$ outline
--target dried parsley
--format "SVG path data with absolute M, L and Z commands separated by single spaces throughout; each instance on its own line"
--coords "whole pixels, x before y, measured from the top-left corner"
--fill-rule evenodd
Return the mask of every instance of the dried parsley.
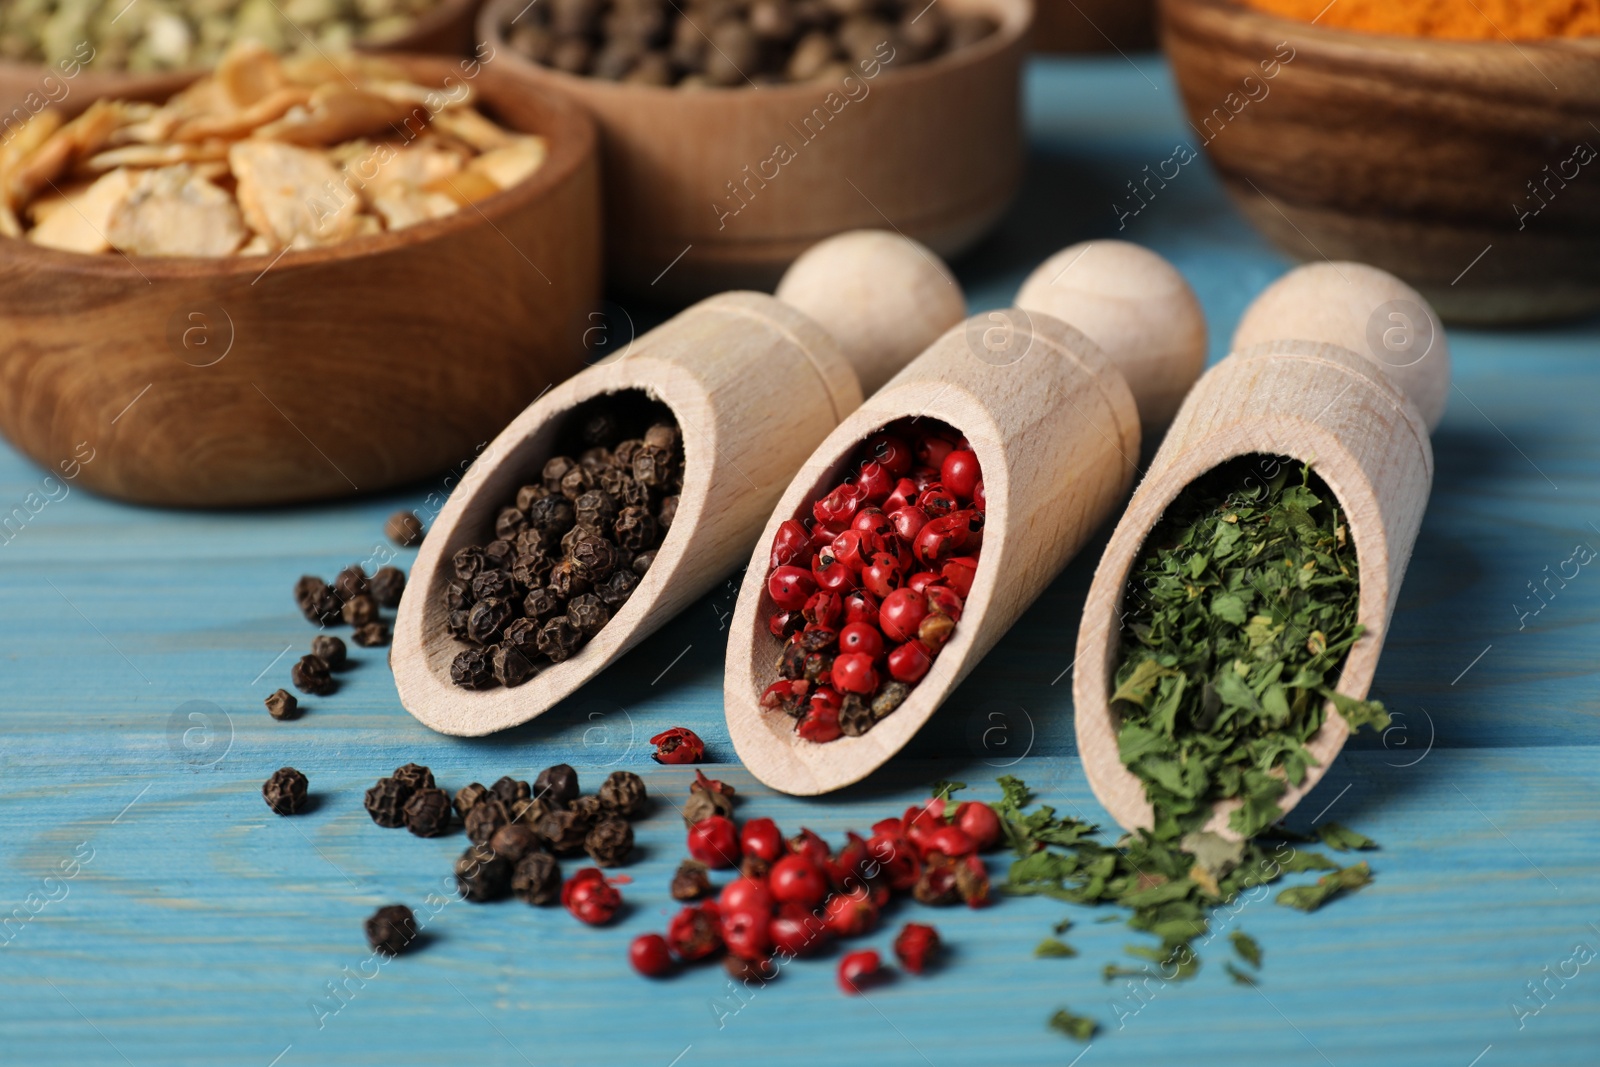
M 1237 798 L 1241 803 L 1228 824 L 1243 837 L 1254 837 L 1283 816 L 1278 802 L 1290 784 L 1299 785 L 1315 761 L 1305 745 L 1324 723 L 1325 703 L 1331 700 L 1352 727 L 1386 728 L 1389 718 L 1380 703 L 1354 700 L 1333 692 L 1343 658 L 1364 630 L 1356 621 L 1359 589 L 1358 560 L 1337 499 L 1309 469 L 1282 458 L 1247 456 L 1223 464 L 1189 485 L 1152 532 L 1130 576 L 1130 595 L 1111 707 L 1119 718 L 1119 749 L 1124 764 L 1142 780 L 1155 812 L 1154 838 L 1172 843 L 1207 823 L 1216 802 Z
M 1098 1027 L 1096 1021 L 1088 1017 L 1073 1014 L 1066 1009 L 1062 1009 L 1053 1014 L 1049 1021 L 1051 1027 L 1081 1041 L 1086 1041 L 1092 1038 Z
M 1282 891 L 1275 900 L 1278 904 L 1309 912 L 1316 910 L 1339 894 L 1359 889 L 1371 883 L 1371 869 L 1364 860 L 1352 866 L 1336 870 L 1322 877 L 1313 885 L 1295 887 Z

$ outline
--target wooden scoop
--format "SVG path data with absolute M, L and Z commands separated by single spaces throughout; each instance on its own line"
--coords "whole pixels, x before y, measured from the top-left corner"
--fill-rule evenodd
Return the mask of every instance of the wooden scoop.
M 870 380 L 904 364 L 965 313 L 962 292 L 936 257 L 914 241 L 864 230 L 823 241 L 797 260 L 784 280 L 784 300 L 753 292 L 726 293 L 698 303 L 634 342 L 617 357 L 583 371 L 540 397 L 498 435 L 464 477 L 422 543 L 397 614 L 391 660 L 401 702 L 423 724 L 447 734 L 477 736 L 515 726 L 545 712 L 722 580 L 746 553 L 783 488 L 820 440 L 861 403 L 863 392 L 853 360 Z M 452 577 L 452 557 L 462 547 L 491 540 L 496 514 L 521 486 L 536 479 L 574 408 L 593 398 L 618 393 L 648 396 L 673 410 L 685 445 L 685 478 L 675 519 L 646 576 L 605 628 L 572 657 L 516 688 L 469 691 L 451 683 L 448 667 L 465 646 L 450 635 L 441 592 Z M 892 335 L 881 332 L 884 321 L 896 327 Z
M 751 556 L 730 629 L 725 680 L 725 709 L 730 735 L 746 768 L 769 786 L 792 794 L 815 795 L 854 783 L 885 762 L 904 745 L 1124 498 L 1136 472 L 1141 430 L 1139 408 L 1183 391 L 1204 364 L 1205 328 L 1200 308 L 1182 278 L 1160 256 L 1122 242 L 1094 242 L 1067 250 L 1040 267 L 1022 289 L 1035 305 L 978 315 L 943 335 L 827 437 L 805 463 L 774 510 Z M 787 715 L 760 707 L 760 696 L 777 677 L 780 644 L 766 624 L 775 607 L 767 590 L 770 544 L 782 521 L 809 516 L 811 503 L 838 482 L 861 442 L 889 424 L 907 417 L 934 418 L 966 435 L 982 467 L 988 507 L 980 563 L 960 621 L 930 670 L 901 705 L 864 734 L 820 744 L 800 739 Z M 1180 340 L 1166 363 L 1144 359 L 1142 323 L 1161 323 L 1160 332 Z M 1054 303 L 1082 311 L 1099 332 L 1095 340 L 1045 311 Z
M 1366 697 L 1428 497 L 1433 470 L 1429 433 L 1442 414 L 1450 380 L 1450 356 L 1439 320 L 1420 294 L 1385 272 L 1357 263 L 1302 266 L 1271 286 L 1248 308 L 1233 338 L 1232 355 L 1210 370 L 1189 395 L 1108 544 L 1088 595 L 1077 647 L 1074 691 L 1077 742 L 1091 786 L 1103 806 L 1128 830 L 1152 825 L 1152 812 L 1141 781 L 1122 764 L 1109 697 L 1119 656 L 1121 602 L 1126 581 L 1147 535 L 1172 501 L 1196 478 L 1229 459 L 1244 455 L 1286 456 L 1309 464 L 1335 494 L 1345 510 L 1360 564 L 1358 619 L 1367 632 L 1350 650 L 1336 690 L 1355 699 Z M 1278 803 L 1286 812 L 1316 785 L 1340 751 L 1350 728 L 1330 704 L 1325 723 L 1307 746 L 1317 763 Z M 1220 803 L 1207 829 L 1237 839 L 1226 823 L 1237 801 Z

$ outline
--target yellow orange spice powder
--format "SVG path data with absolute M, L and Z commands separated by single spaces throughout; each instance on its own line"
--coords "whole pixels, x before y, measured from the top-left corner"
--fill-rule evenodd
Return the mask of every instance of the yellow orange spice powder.
M 1600 0 L 1332 0 L 1249 0 L 1243 0 L 1248 6 L 1270 13 L 1315 23 L 1330 28 L 1386 34 L 1462 40 L 1525 40 L 1555 37 L 1600 36 Z

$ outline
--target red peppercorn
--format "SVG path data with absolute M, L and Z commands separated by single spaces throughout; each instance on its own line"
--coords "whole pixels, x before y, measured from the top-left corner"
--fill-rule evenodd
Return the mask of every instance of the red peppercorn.
M 849 565 L 836 558 L 831 544 L 818 552 L 812 562 L 811 575 L 816 585 L 825 590 L 836 593 L 842 593 L 856 584 L 855 574 Z
M 989 805 L 980 801 L 968 801 L 960 804 L 957 809 L 956 824 L 972 838 L 977 851 L 986 851 L 996 846 L 1002 835 L 1002 828 L 999 817 Z
M 780 830 L 771 818 L 754 818 L 746 821 L 741 828 L 740 837 L 742 852 L 747 856 L 755 856 L 769 863 L 776 862 L 784 853 L 784 845 Z
M 865 623 L 857 622 L 845 625 L 839 632 L 838 640 L 841 652 L 847 654 L 863 654 L 875 661 L 883 654 L 884 644 L 882 635 L 876 627 Z
M 925 435 L 914 444 L 914 453 L 918 464 L 939 469 L 945 459 L 955 448 L 954 442 L 936 433 L 931 433 Z
M 840 534 L 834 541 L 831 546 L 834 557 L 847 566 L 855 570 L 859 570 L 866 565 L 867 559 L 872 553 L 881 549 L 881 545 L 874 545 L 871 536 L 853 528 Z
M 774 569 L 768 580 L 768 591 L 776 605 L 784 610 L 795 611 L 803 608 L 807 600 L 815 590 L 817 584 L 811 572 L 798 566 L 785 565 Z
M 829 938 L 826 926 L 810 909 L 794 904 L 779 905 L 778 911 L 769 924 L 769 935 L 774 951 L 794 956 L 810 955 L 825 945 Z
M 967 855 L 956 869 L 956 887 L 961 897 L 969 907 L 976 908 L 989 904 L 991 900 L 991 886 L 986 867 L 977 855 Z
M 890 433 L 879 433 L 867 441 L 865 451 L 887 470 L 895 479 L 902 476 L 912 467 L 913 457 L 912 452 L 905 439 Z
M 673 953 L 685 961 L 695 961 L 703 959 L 713 954 L 723 947 L 721 931 L 720 913 L 714 903 L 707 901 L 697 905 L 686 906 L 669 921 L 666 939 Z
M 785 843 L 790 852 L 804 856 L 823 869 L 832 855 L 828 845 L 817 833 L 803 827 L 800 832 Z
M 810 531 L 810 549 L 815 550 L 829 545 L 840 533 L 849 528 L 849 523 L 829 523 L 813 522 Z M 797 565 L 804 565 L 804 557 L 796 561 Z
M 650 743 L 657 747 L 652 757 L 659 763 L 672 765 L 691 764 L 700 762 L 703 758 L 705 748 L 704 743 L 693 731 L 678 726 L 651 737 Z
M 930 961 L 939 954 L 942 944 L 935 927 L 908 922 L 893 941 L 893 948 L 896 956 L 907 971 L 914 974 L 922 974 Z
M 910 684 L 920 681 L 927 673 L 933 661 L 933 652 L 919 641 L 913 640 L 899 646 L 889 653 L 886 663 L 889 676 L 899 682 Z
M 899 509 L 910 506 L 914 506 L 920 494 L 920 490 L 915 481 L 909 478 L 901 477 L 891 493 L 882 504 L 882 509 L 891 516 Z
M 902 824 L 897 820 L 893 820 L 895 828 L 891 834 L 876 830 L 875 834 L 868 842 L 869 853 L 879 865 L 882 875 L 893 890 L 907 893 L 917 882 L 921 875 L 921 861 L 917 848 L 904 836 Z
M 562 887 L 562 902 L 569 912 L 585 923 L 591 925 L 601 925 L 611 920 L 621 906 L 621 893 L 606 881 L 602 872 L 597 868 L 584 868 L 575 873 Z
M 944 816 L 945 802 L 939 797 L 929 799 L 924 805 L 908 807 L 903 818 L 904 833 L 922 854 L 929 850 L 929 837 L 936 829 L 944 824 Z
M 813 504 L 813 513 L 818 522 L 830 524 L 848 524 L 865 499 L 861 488 L 847 484 L 839 486 Z
M 946 615 L 953 621 L 959 621 L 964 605 L 962 598 L 946 585 L 936 583 L 926 586 L 922 591 L 927 598 L 930 615 L 936 613 Z
M 710 815 L 696 823 L 688 830 L 687 848 L 693 858 L 715 869 L 737 867 L 740 854 L 738 830 L 731 819 L 721 815 Z
M 928 837 L 928 850 L 950 857 L 968 856 L 976 851 L 976 845 L 972 837 L 957 825 L 947 824 L 937 827 Z
M 757 960 L 770 956 L 772 946 L 769 929 L 770 921 L 769 912 L 750 910 L 728 912 L 724 907 L 721 911 L 721 925 L 723 939 L 730 953 L 742 959 Z
M 876 692 L 880 684 L 880 679 L 873 663 L 873 657 L 859 653 L 846 653 L 835 658 L 832 668 L 832 678 L 834 686 L 845 691 L 866 695 Z
M 920 506 L 908 505 L 892 511 L 888 517 L 895 534 L 909 542 L 914 539 L 929 519 L 926 513 Z
M 916 593 L 924 593 L 931 587 L 942 580 L 940 575 L 932 571 L 922 570 L 914 572 L 906 581 L 904 587 Z
M 833 742 L 843 735 L 839 722 L 840 707 L 836 695 L 834 700 L 818 700 L 824 695 L 820 690 L 812 699 L 805 716 L 796 723 L 796 733 L 804 740 L 819 744 Z
M 772 896 L 781 904 L 793 904 L 803 908 L 813 909 L 821 904 L 828 892 L 827 880 L 820 866 L 806 855 L 791 854 L 780 859 L 774 864 L 769 875 L 769 884 Z
M 936 482 L 923 489 L 918 499 L 918 505 L 928 516 L 930 521 L 950 515 L 959 509 L 959 502 L 954 494 L 941 483 Z
M 775 903 L 769 887 L 765 881 L 741 876 L 729 883 L 718 897 L 719 909 L 724 918 L 736 911 L 756 911 L 764 916 L 769 915 Z
M 941 482 L 959 497 L 968 500 L 972 499 L 976 487 L 981 478 L 981 470 L 975 453 L 965 449 L 950 451 L 941 465 Z
M 775 533 L 770 555 L 770 569 L 792 564 L 801 559 L 810 545 L 810 537 L 803 524 L 797 520 L 792 519 L 783 521 Z
M 963 601 L 969 597 L 978 561 L 972 557 L 958 557 L 944 562 L 940 572 L 942 581 L 950 587 Z
M 629 958 L 632 965 L 640 974 L 650 977 L 662 977 L 672 970 L 672 959 L 668 943 L 662 935 L 655 933 L 646 933 L 638 936 L 630 943 Z
M 887 596 L 901 585 L 902 568 L 896 556 L 883 552 L 874 553 L 862 571 L 861 584 L 871 595 L 882 598 Z
M 945 560 L 958 555 L 967 549 L 972 539 L 974 522 L 981 518 L 975 511 L 957 511 L 942 517 L 930 519 L 917 536 L 912 546 L 916 560 L 928 567 L 935 567 Z
M 984 487 L 984 483 L 980 480 L 975 487 L 972 498 L 974 508 L 981 512 L 986 512 L 986 496 Z
M 898 589 L 890 592 L 881 603 L 879 611 L 879 625 L 885 637 L 894 642 L 901 643 L 914 639 L 918 628 L 928 612 L 926 597 L 909 589 Z
M 878 919 L 879 909 L 864 890 L 857 893 L 835 893 L 827 899 L 824 909 L 824 921 L 834 935 L 841 938 L 861 936 L 868 932 L 875 926 Z
M 869 461 L 861 464 L 855 483 L 865 501 L 879 503 L 889 495 L 895 484 L 895 479 L 879 462 Z
M 809 596 L 802 611 L 802 616 L 808 623 L 828 629 L 836 629 L 842 612 L 842 599 L 838 594 L 828 591 L 820 591 Z
M 872 535 L 882 540 L 886 540 L 896 532 L 893 524 L 879 507 L 873 506 L 862 509 L 856 516 L 852 522 L 851 528 L 864 534 Z
M 769 632 L 775 637 L 782 639 L 786 638 L 792 633 L 791 622 L 796 617 L 793 613 L 785 611 L 773 612 L 769 617 Z
M 843 597 L 843 617 L 846 624 L 863 623 L 873 626 L 877 626 L 879 611 L 878 602 L 872 595 L 861 590 L 852 590 Z
M 876 950 L 859 950 L 847 954 L 841 959 L 837 973 L 837 979 L 842 990 L 848 995 L 860 994 L 862 986 L 868 984 L 881 974 L 881 958 Z

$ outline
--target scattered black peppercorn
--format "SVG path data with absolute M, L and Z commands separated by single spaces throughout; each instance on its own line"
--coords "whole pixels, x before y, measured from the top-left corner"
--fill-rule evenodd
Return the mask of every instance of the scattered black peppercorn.
M 336 685 L 326 663 L 315 655 L 306 655 L 297 660 L 291 669 L 291 679 L 295 687 L 305 693 L 317 695 L 327 695 L 334 691 Z
M 546 813 L 539 819 L 536 832 L 556 855 L 575 855 L 583 851 L 584 845 L 590 826 L 589 822 L 580 815 L 568 810 L 554 810 Z
M 615 771 L 606 779 L 596 795 L 607 812 L 620 817 L 630 819 L 638 818 L 645 814 L 649 805 L 648 793 L 643 779 L 635 773 L 627 771 Z
M 419 543 L 422 538 L 423 525 L 419 517 L 411 510 L 400 510 L 392 514 L 385 523 L 385 534 L 392 542 L 401 547 L 410 547 Z
M 507 859 L 498 855 L 486 844 L 471 845 L 457 860 L 454 867 L 458 888 L 465 900 L 480 903 L 502 899 L 508 894 L 510 887 L 511 865 Z
M 450 672 L 453 683 L 463 688 L 478 690 L 492 688 L 496 683 L 493 673 L 491 655 L 482 648 L 469 648 L 457 654 L 451 664 Z
M 502 827 L 490 838 L 489 843 L 492 850 L 514 864 L 518 862 L 526 855 L 539 849 L 540 840 L 532 829 L 519 822 L 514 822 Z
M 559 900 L 562 881 L 560 867 L 555 858 L 545 852 L 532 852 L 525 855 L 516 865 L 512 875 L 511 887 L 516 896 L 531 905 L 547 905 Z
M 389 956 L 398 956 L 412 946 L 417 937 L 417 927 L 413 911 L 404 905 L 395 904 L 379 908 L 365 921 L 365 932 L 369 945 L 373 950 Z
M 365 794 L 364 805 L 371 818 L 377 825 L 388 828 L 397 828 L 405 825 L 404 807 L 412 792 L 409 786 L 393 778 L 385 777 L 378 780 Z
M 404 806 L 403 815 L 407 826 L 413 834 L 423 837 L 442 836 L 450 831 L 452 822 L 451 798 L 444 790 L 436 788 L 420 788 L 412 794 Z
M 670 895 L 675 899 L 681 901 L 693 901 L 709 895 L 712 889 L 706 864 L 691 859 L 683 861 L 674 875 L 670 887 Z
M 454 798 L 454 806 L 458 815 L 464 820 L 475 805 L 489 794 L 489 790 L 479 783 L 474 782 L 457 791 Z
M 267 806 L 275 813 L 281 816 L 295 815 L 306 807 L 308 781 L 305 775 L 291 767 L 282 767 L 263 784 L 262 793 Z
M 567 764 L 557 764 L 546 768 L 537 775 L 533 787 L 533 793 L 554 807 L 564 807 L 579 798 L 581 791 L 577 770 Z
M 333 584 L 334 591 L 342 601 L 346 603 L 368 592 L 368 578 L 363 567 L 358 564 L 352 564 L 337 574 Z
M 598 796 L 581 796 L 568 803 L 568 810 L 583 820 L 586 826 L 591 828 L 607 815 L 603 805 Z
M 344 665 L 347 659 L 347 650 L 343 641 L 334 635 L 321 634 L 314 638 L 311 644 L 311 654 L 322 660 L 331 669 L 336 669 Z
M 517 811 L 533 797 L 533 788 L 527 781 L 515 779 L 509 776 L 503 776 L 489 787 L 491 793 L 506 806 L 508 811 L 514 816 Z
M 360 647 L 380 647 L 388 644 L 391 638 L 391 634 L 388 624 L 378 619 L 357 627 L 352 634 L 352 640 Z
M 297 605 L 309 621 L 323 625 L 330 625 L 339 621 L 342 605 L 334 591 L 320 578 L 308 575 L 300 578 L 295 585 L 294 594 Z
M 390 776 L 411 790 L 436 787 L 436 783 L 430 768 L 412 762 L 395 769 Z
M 393 566 L 384 566 L 377 571 L 369 582 L 369 591 L 380 606 L 393 608 L 398 606 L 405 588 L 406 578 L 405 573 Z
M 293 695 L 282 689 L 278 689 L 265 699 L 265 706 L 273 718 L 279 720 L 292 720 L 298 718 L 301 713 L 297 699 Z
M 634 847 L 634 836 L 632 827 L 626 820 L 619 818 L 604 818 L 594 825 L 585 838 L 584 849 L 597 865 L 603 867 L 620 866 L 626 862 Z
M 499 829 L 512 821 L 505 805 L 491 794 L 478 802 L 470 809 L 464 820 L 465 830 L 469 839 L 475 843 L 482 844 L 487 843 Z

